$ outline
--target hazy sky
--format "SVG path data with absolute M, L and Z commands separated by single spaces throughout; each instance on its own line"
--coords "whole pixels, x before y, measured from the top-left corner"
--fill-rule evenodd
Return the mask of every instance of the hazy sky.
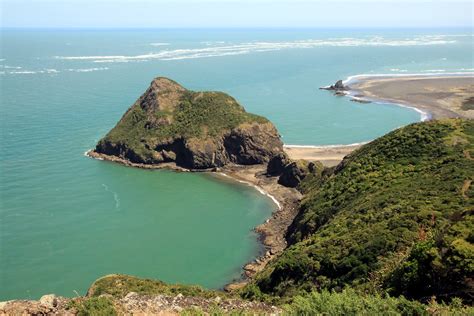
M 324 0 L 166 0 L 0 0 L 2 27 L 174 27 L 421 27 L 444 26 L 473 26 L 473 1 L 460 0 Z

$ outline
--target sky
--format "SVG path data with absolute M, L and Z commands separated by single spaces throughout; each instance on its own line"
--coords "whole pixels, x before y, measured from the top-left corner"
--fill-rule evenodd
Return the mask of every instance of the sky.
M 1 27 L 64 28 L 165 28 L 254 27 L 322 27 L 326 28 L 343 27 L 467 27 L 473 27 L 473 1 L 459 0 L 283 0 L 0 0 L 1 20 Z

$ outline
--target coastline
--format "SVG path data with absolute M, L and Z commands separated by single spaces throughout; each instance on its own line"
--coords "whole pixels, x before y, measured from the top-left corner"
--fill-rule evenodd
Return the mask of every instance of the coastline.
M 474 119 L 474 110 L 467 110 L 463 109 L 463 105 L 469 98 L 474 96 L 474 73 L 429 73 L 427 74 L 364 74 L 349 77 L 342 81 L 347 89 L 343 94 L 349 97 L 354 101 L 359 102 L 387 103 L 403 107 L 410 108 L 420 113 L 421 121 L 433 119 L 451 118 L 460 117 Z
M 294 188 L 289 188 L 278 184 L 278 177 L 270 177 L 266 175 L 266 165 L 262 164 L 252 165 L 237 165 L 233 164 L 220 168 L 200 170 L 188 169 L 180 167 L 173 163 L 152 165 L 136 163 L 114 156 L 96 153 L 95 151 L 89 150 L 84 155 L 90 158 L 117 163 L 131 167 L 156 170 L 162 169 L 180 172 L 204 172 L 216 178 L 224 178 L 254 187 L 258 191 L 272 200 L 276 207 L 271 216 L 263 223 L 253 229 L 259 235 L 259 239 L 265 250 L 263 254 L 258 256 L 253 260 L 245 264 L 242 268 L 243 269 L 242 278 L 233 280 L 223 288 L 227 291 L 231 291 L 243 287 L 255 274 L 263 269 L 269 261 L 282 252 L 287 246 L 285 235 L 288 228 L 297 214 L 299 209 L 299 204 L 302 198 L 302 194 Z
M 223 288 L 227 291 L 232 291 L 243 287 L 255 274 L 263 269 L 269 261 L 279 254 L 286 248 L 287 244 L 285 237 L 286 232 L 299 210 L 299 205 L 302 198 L 302 194 L 294 188 L 289 188 L 278 184 L 278 177 L 270 177 L 266 175 L 266 165 L 261 164 L 259 165 L 228 165 L 217 172 L 210 174 L 216 177 L 222 177 L 252 186 L 262 194 L 268 196 L 277 205 L 276 209 L 268 219 L 263 223 L 254 228 L 254 231 L 258 233 L 259 239 L 265 250 L 263 254 L 243 266 L 243 278 L 234 280 Z
M 90 149 L 84 154 L 91 158 L 119 163 L 127 166 L 148 169 L 165 169 L 182 172 L 205 172 L 217 178 L 225 178 L 252 186 L 262 194 L 267 196 L 274 202 L 277 207 L 270 217 L 262 224 L 253 229 L 259 234 L 259 239 L 265 250 L 263 254 L 243 266 L 242 278 L 233 281 L 225 286 L 224 290 L 231 291 L 241 288 L 251 280 L 253 276 L 264 268 L 266 264 L 286 248 L 285 234 L 298 212 L 302 194 L 294 188 L 287 188 L 277 183 L 278 177 L 270 177 L 266 175 L 266 165 L 230 165 L 220 168 L 190 170 L 178 166 L 174 163 L 163 163 L 154 165 L 134 163 L 122 158 L 97 153 Z M 359 102 L 389 103 L 395 105 L 414 109 L 420 113 L 421 121 L 432 119 L 455 117 L 461 116 L 459 114 L 436 104 L 414 102 L 406 97 L 409 93 L 403 95 L 385 96 L 377 86 L 382 83 L 396 86 L 392 90 L 385 88 L 381 89 L 391 92 L 403 91 L 404 84 L 409 84 L 411 88 L 420 91 L 426 87 L 426 80 L 436 80 L 445 88 L 444 84 L 451 79 L 474 81 L 473 75 L 465 76 L 434 76 L 404 74 L 396 76 L 384 75 L 360 75 L 347 78 L 344 82 L 353 82 L 342 94 Z M 344 157 L 369 142 L 364 142 L 355 144 L 318 146 L 306 145 L 284 145 L 284 150 L 292 160 L 321 161 L 325 167 L 333 167 L 339 164 Z M 432 102 L 438 102 L 438 98 L 432 97 L 444 92 L 438 89 L 418 93 Z M 451 91 L 449 93 L 458 99 L 465 97 L 465 94 L 457 95 Z M 454 83 L 459 86 L 459 81 Z M 470 111 L 474 116 L 474 110 Z

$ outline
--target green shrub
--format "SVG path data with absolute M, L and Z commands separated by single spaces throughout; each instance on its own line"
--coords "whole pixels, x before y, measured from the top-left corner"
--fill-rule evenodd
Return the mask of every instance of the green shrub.
M 117 315 L 117 313 L 112 302 L 109 298 L 103 297 L 92 297 L 94 298 L 76 299 L 72 300 L 68 305 L 68 309 L 75 309 L 77 316 L 108 316 Z
M 408 300 L 403 297 L 396 298 L 388 296 L 383 297 L 379 295 L 362 295 L 351 289 L 346 289 L 339 293 L 324 290 L 320 292 L 313 292 L 300 296 L 295 297 L 292 303 L 285 305 L 284 309 L 288 315 L 374 315 L 472 315 L 474 311 L 473 307 L 465 306 L 458 300 L 449 305 L 439 304 L 433 301 L 426 305 L 416 301 L 412 301 Z
M 230 297 L 226 293 L 219 291 L 207 290 L 199 286 L 185 285 L 178 285 L 168 284 L 158 280 L 144 279 L 126 275 L 110 275 L 99 279 L 94 282 L 88 292 L 88 296 L 97 297 L 104 294 L 107 294 L 117 298 L 121 298 L 132 292 L 147 295 L 155 295 L 159 294 L 168 295 L 174 295 L 181 294 L 185 296 L 197 296 L 206 298 L 223 297 Z

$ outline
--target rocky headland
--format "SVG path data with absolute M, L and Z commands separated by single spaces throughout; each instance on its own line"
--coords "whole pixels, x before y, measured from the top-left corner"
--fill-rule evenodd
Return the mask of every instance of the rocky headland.
M 131 106 L 113 129 L 99 142 L 94 150 L 88 153 L 93 157 L 107 159 L 137 166 L 141 165 L 150 166 L 175 164 L 179 168 L 202 170 L 217 168 L 233 163 L 243 165 L 265 164 L 270 158 L 283 151 L 283 145 L 275 126 L 265 118 L 249 113 L 233 98 L 223 92 L 194 92 L 186 89 L 170 79 L 160 77 L 153 80 L 150 86 L 140 98 Z

